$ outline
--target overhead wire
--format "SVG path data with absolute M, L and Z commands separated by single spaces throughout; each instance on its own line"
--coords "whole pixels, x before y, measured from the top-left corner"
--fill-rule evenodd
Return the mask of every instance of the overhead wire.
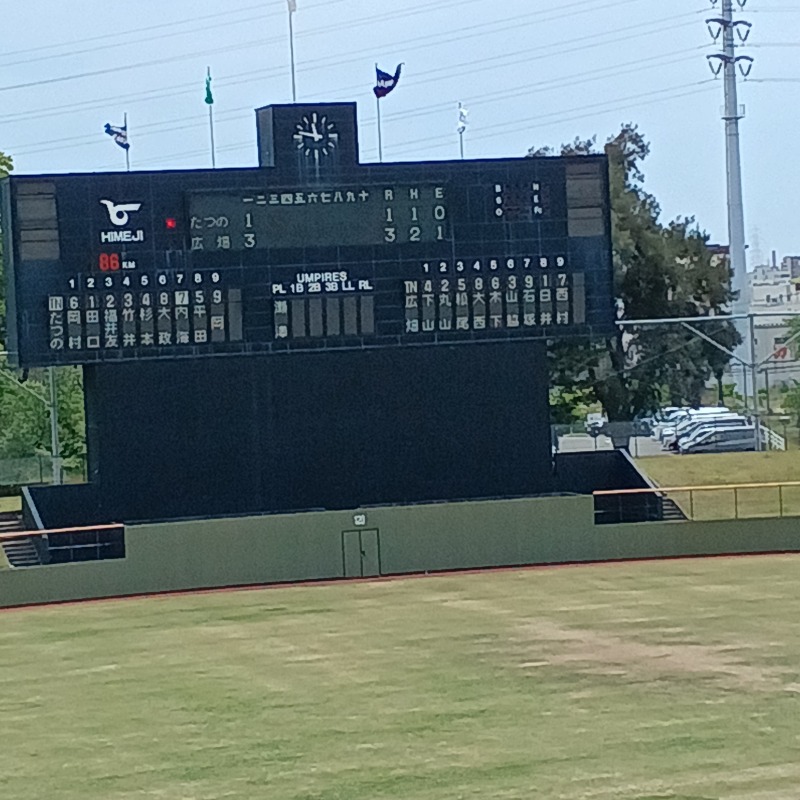
M 417 36 L 412 39 L 393 43 L 396 48 L 408 43 L 418 45 L 427 41 L 434 41 L 438 43 L 472 38 L 519 28 L 524 19 L 536 24 L 557 20 L 580 12 L 567 13 L 543 17 L 541 11 L 497 20 L 491 23 L 474 24 L 452 29 L 448 32 L 458 36 L 443 39 L 439 33 L 423 36 Z M 128 64 L 115 64 L 115 73 L 166 64 L 201 57 L 207 60 L 210 55 L 262 47 L 269 43 L 285 41 L 283 37 L 274 37 L 270 39 L 260 39 L 243 42 L 239 42 L 221 47 Z M 108 67 L 100 69 L 42 79 L 4 86 L 0 86 L 0 92 L 5 92 L 48 85 L 107 74 Z M 589 0 L 578 0 L 577 2 L 562 6 L 561 10 L 575 6 L 591 6 L 585 9 L 586 13 L 606 8 L 628 4 L 639 0 L 617 0 L 598 6 Z M 349 28 L 353 23 L 341 23 Z M 328 26 L 327 31 L 338 26 Z M 510 23 L 504 27 L 494 26 Z
M 122 43 L 122 46 L 178 36 L 201 31 L 206 28 L 187 28 L 183 21 L 179 30 L 175 30 L 175 22 L 163 23 L 115 32 L 115 36 L 126 36 L 155 30 L 166 29 L 164 34 Z M 286 10 L 264 12 L 263 3 L 193 18 L 192 22 L 205 21 L 222 17 L 228 20 L 231 15 L 253 10 L 261 10 L 260 14 L 240 20 L 235 20 L 215 26 L 215 31 L 219 28 L 277 16 L 285 16 Z M 304 31 L 299 29 L 296 34 L 297 38 L 306 37 L 385 20 L 385 12 L 377 15 L 349 19 L 345 22 Z M 112 42 L 100 48 L 83 49 L 34 59 L 30 61 L 12 62 L 13 64 L 32 63 L 32 61 L 83 54 L 121 46 L 119 42 Z M 429 1 L 418 5 L 392 11 L 392 20 L 432 11 Z M 0 54 L 0 62 L 5 57 L 67 46 L 63 43 L 57 43 Z M 453 7 L 461 7 L 484 0 L 439 0 L 435 10 L 441 10 Z M 108 34 L 71 40 L 70 44 L 80 44 L 100 41 L 109 42 Z M 304 6 L 304 10 L 310 12 L 315 9 L 347 1 L 345 0 L 328 0 L 325 2 Z M 561 6 L 562 10 L 578 6 L 593 6 L 592 0 L 577 0 L 575 2 Z M 638 0 L 618 0 L 614 5 L 620 5 L 640 1 Z M 0 66 L 11 66 L 11 64 L 0 64 Z M 271 41 L 279 41 L 278 36 Z
M 555 89 L 572 85 L 579 79 L 587 83 L 612 77 L 639 72 L 644 69 L 661 67 L 667 64 L 677 63 L 688 59 L 663 60 L 672 54 L 665 56 L 653 56 L 648 59 L 640 59 L 604 69 L 608 74 L 598 71 L 589 76 L 575 73 L 554 81 L 539 81 L 528 84 L 515 86 L 512 90 L 469 96 L 465 98 L 471 102 L 495 102 L 522 96 L 527 92 L 534 89 L 541 90 Z M 167 122 L 146 123 L 137 127 L 137 136 L 146 136 L 166 130 L 172 131 L 205 126 L 206 122 L 206 115 L 200 113 L 180 119 L 173 119 Z M 29 155 L 46 150 L 71 148 L 75 143 L 83 142 L 93 143 L 97 137 L 81 135 L 74 137 L 60 138 L 11 149 L 18 155 Z M 399 118 L 408 119 L 426 115 L 431 112 L 441 110 L 442 102 L 418 107 L 411 111 L 392 112 L 384 116 L 387 121 Z M 217 121 L 221 122 L 242 119 L 252 114 L 252 109 L 248 106 L 242 106 L 217 114 Z M 697 48 L 690 48 L 676 53 L 695 52 Z M 655 61 L 651 66 L 643 66 L 641 62 Z M 189 123 L 184 125 L 176 125 L 176 123 Z M 335 93 L 331 99 L 337 99 Z
M 659 102 L 663 99 L 655 96 L 673 92 L 679 89 L 694 89 L 690 92 L 682 92 L 677 95 L 673 99 L 704 91 L 715 82 L 713 78 L 703 80 L 657 90 L 650 90 L 623 98 L 616 99 L 613 103 L 637 101 L 631 105 L 620 108 L 616 107 L 610 110 L 615 111 Z M 563 116 L 568 110 L 547 113 L 516 120 L 515 124 L 497 123 L 483 127 L 480 133 L 469 138 L 476 140 L 493 137 L 496 130 L 501 129 L 505 132 L 515 132 L 548 125 L 540 121 L 555 118 L 566 121 L 576 117 L 568 118 Z M 432 142 L 438 139 L 446 138 L 446 142 L 440 146 L 452 143 L 452 136 L 412 140 L 404 142 L 402 148 L 389 148 L 392 152 L 399 153 L 407 152 L 410 147 L 423 144 L 432 149 L 436 147 Z M 607 103 L 605 101 L 594 104 L 583 104 L 579 109 L 592 111 L 603 108 Z M 578 118 L 593 115 L 581 114 Z
M 423 84 L 427 82 L 439 81 L 451 74 L 461 76 L 477 70 L 485 72 L 487 64 L 520 55 L 524 58 L 501 65 L 506 67 L 560 55 L 568 55 L 574 52 L 583 51 L 588 47 L 601 47 L 610 44 L 617 44 L 630 40 L 632 36 L 625 36 L 608 39 L 604 41 L 594 41 L 599 38 L 608 36 L 608 32 L 566 39 L 541 48 L 542 52 L 537 54 L 528 48 L 499 56 L 494 56 L 481 59 L 475 59 L 451 65 L 445 70 L 439 70 L 433 75 L 412 80 L 412 83 Z M 61 145 L 70 141 L 78 141 L 83 137 L 72 137 L 68 140 L 61 137 L 59 139 L 6 148 L 20 154 L 33 152 L 30 148 L 51 145 Z M 336 92 L 333 98 L 362 89 L 363 85 L 355 87 L 346 87 Z M 152 123 L 144 128 L 156 125 L 163 129 L 174 129 L 174 119 L 167 122 Z M 318 59 L 307 63 L 300 71 L 312 71 L 314 62 L 319 61 L 327 64 L 326 59 Z M 643 25 L 632 25 L 609 33 L 626 32 L 638 29 Z M 691 23 L 677 23 L 673 28 L 679 28 Z M 568 45 L 560 50 L 554 49 L 560 45 Z M 246 111 L 252 114 L 252 110 L 247 106 Z M 245 73 L 251 81 L 250 73 Z M 392 119 L 390 113 L 386 119 Z M 569 45 L 580 45 L 573 48 Z
M 539 48 L 527 48 L 481 59 L 474 59 L 447 67 L 449 71 L 511 58 L 521 55 L 527 57 L 519 61 L 510 61 L 509 65 L 560 55 L 565 55 L 583 50 L 585 46 L 596 47 L 628 41 L 634 37 L 626 36 L 599 41 L 612 34 L 627 33 L 645 28 L 655 34 L 690 26 L 691 22 L 680 23 L 667 27 L 654 27 L 673 20 L 696 16 L 695 11 L 626 26 L 607 32 L 600 32 L 550 43 Z M 119 105 L 134 98 L 155 99 L 197 92 L 197 82 L 190 82 L 171 87 L 182 91 L 172 93 L 147 91 L 78 104 L 72 103 L 33 112 L 25 112 L 4 115 L 4 121 L 8 122 L 49 117 L 56 112 L 73 113 L 76 108 L 103 108 L 109 101 Z M 286 75 L 286 67 L 246 71 L 218 78 L 216 84 L 219 89 L 250 82 L 256 78 Z M 312 72 L 319 66 L 327 69 L 333 66 L 342 66 L 359 60 L 368 51 L 355 51 L 350 58 L 333 62 L 328 58 L 306 59 L 297 71 L 301 73 Z M 564 45 L 581 44 L 580 48 L 558 50 L 553 48 Z M 440 70 L 429 80 L 438 80 L 442 74 Z M 363 89 L 363 84 L 358 84 L 353 90 Z M 542 55 L 530 57 L 540 50 Z M 351 87 L 347 87 L 340 91 L 351 91 Z M 646 31 L 639 36 L 648 35 Z M 417 43 L 417 38 L 410 43 Z
M 573 121 L 606 113 L 613 113 L 633 107 L 639 107 L 679 99 L 708 90 L 714 79 L 707 79 L 698 82 L 686 84 L 685 87 L 698 87 L 691 91 L 682 91 L 670 97 L 651 97 L 659 91 L 645 93 L 651 100 L 642 100 L 643 95 L 639 94 L 588 106 L 584 105 L 543 114 L 517 121 L 516 125 L 510 128 L 506 124 L 500 125 L 511 132 L 547 127 L 551 122 L 541 122 L 555 118 L 565 121 Z M 424 143 L 431 149 L 438 149 L 445 146 L 454 146 L 455 135 L 442 134 L 413 142 L 406 142 L 390 147 L 390 154 L 400 155 L 413 145 Z M 208 156 L 207 148 L 142 159 L 136 164 L 154 164 L 168 162 L 172 159 L 179 159 Z M 217 148 L 217 152 L 232 152 L 256 147 L 255 139 L 244 142 L 232 143 Z M 487 129 L 479 134 L 470 135 L 468 141 L 472 141 L 496 137 L 495 133 Z M 362 157 L 378 153 L 374 147 L 361 152 Z M 683 85 L 660 90 L 662 93 L 684 88 Z M 102 168 L 114 169 L 116 165 L 110 164 Z M 620 102 L 628 105 L 619 106 Z
M 56 58 L 60 58 L 118 48 L 127 45 L 173 38 L 207 30 L 207 26 L 196 28 L 186 27 L 186 20 L 180 20 L 180 28 L 176 30 L 176 22 L 172 21 L 114 32 L 114 38 L 157 30 L 166 29 L 166 33 L 156 36 L 150 36 L 145 39 L 135 39 L 127 42 L 109 41 L 109 35 L 89 36 L 79 39 L 71 39 L 69 43 L 61 42 L 16 50 L 0 54 L 0 67 L 8 67 Z M 254 16 L 215 25 L 214 30 L 253 21 L 285 16 L 287 11 L 265 11 L 263 2 L 253 5 L 192 18 L 192 22 L 204 22 L 221 17 L 230 20 L 231 15 L 258 10 L 262 12 Z M 16 61 L 8 63 L 1 63 L 3 58 L 28 53 L 35 53 L 78 44 L 87 44 L 91 42 L 109 42 L 102 46 L 47 55 L 23 61 Z M 325 0 L 325 2 L 312 4 L 304 7 L 308 11 L 346 1 L 347 0 Z M 480 2 L 480 0 L 453 0 L 453 2 L 469 3 Z

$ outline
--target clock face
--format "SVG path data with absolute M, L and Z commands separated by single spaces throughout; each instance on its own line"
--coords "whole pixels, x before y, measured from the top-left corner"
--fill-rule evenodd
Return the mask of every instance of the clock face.
M 339 136 L 335 124 L 329 120 L 326 115 L 315 112 L 303 116 L 296 126 L 296 130 L 293 136 L 297 149 L 310 159 L 314 160 L 318 165 L 323 158 L 331 155 L 338 145 Z

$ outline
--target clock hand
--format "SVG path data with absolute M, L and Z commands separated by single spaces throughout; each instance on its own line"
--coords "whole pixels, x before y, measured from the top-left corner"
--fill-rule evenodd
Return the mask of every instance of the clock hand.
M 317 141 L 322 137 L 318 133 L 301 130 L 296 131 L 296 135 L 303 136 L 311 138 L 315 141 Z
M 312 134 L 314 141 L 318 141 L 322 138 L 322 134 L 319 133 L 317 129 L 316 123 L 312 120 L 311 124 Z

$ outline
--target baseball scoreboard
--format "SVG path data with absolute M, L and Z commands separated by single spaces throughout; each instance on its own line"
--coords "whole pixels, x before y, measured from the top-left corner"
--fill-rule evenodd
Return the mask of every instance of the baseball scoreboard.
M 105 173 L 10 177 L 3 190 L 8 280 L 8 348 L 17 364 L 24 367 L 223 355 L 266 354 L 543 339 L 608 332 L 614 320 L 607 169 L 604 156 L 378 164 L 359 164 L 354 104 L 274 106 L 258 110 L 259 168 L 198 171 Z

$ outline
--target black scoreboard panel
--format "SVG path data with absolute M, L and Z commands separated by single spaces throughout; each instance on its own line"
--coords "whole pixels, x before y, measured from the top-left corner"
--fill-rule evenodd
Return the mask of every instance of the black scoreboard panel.
M 364 505 L 523 495 L 552 491 L 546 362 L 543 342 L 522 341 L 466 347 L 406 348 L 345 351 L 330 359 L 323 353 L 300 353 L 286 360 L 240 357 L 172 362 L 132 362 L 112 368 L 85 367 L 89 428 L 90 477 L 98 487 L 105 519 L 139 520 L 323 508 L 353 508 Z
M 13 177 L 5 185 L 10 261 L 9 342 L 19 366 L 117 362 L 141 359 L 296 352 L 533 339 L 607 332 L 614 322 L 606 160 L 600 156 L 344 166 L 326 177 L 262 168 L 233 170 Z

